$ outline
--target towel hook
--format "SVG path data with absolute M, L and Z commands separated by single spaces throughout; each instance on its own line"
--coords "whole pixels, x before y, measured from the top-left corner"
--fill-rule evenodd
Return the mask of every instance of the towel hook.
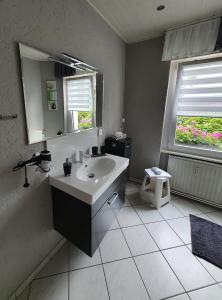
M 4 120 L 15 119 L 17 118 L 17 114 L 5 115 L 0 114 L 0 120 Z

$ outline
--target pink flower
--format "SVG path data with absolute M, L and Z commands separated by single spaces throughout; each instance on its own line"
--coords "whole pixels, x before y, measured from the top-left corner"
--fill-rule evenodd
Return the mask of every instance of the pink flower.
M 177 129 L 181 131 L 182 132 L 187 132 L 188 130 L 188 128 L 184 126 L 180 125 L 178 127 L 177 125 Z
M 202 132 L 201 134 L 204 139 L 207 135 L 207 132 Z
M 217 139 L 219 139 L 222 135 L 220 132 L 215 132 L 211 134 L 211 136 Z

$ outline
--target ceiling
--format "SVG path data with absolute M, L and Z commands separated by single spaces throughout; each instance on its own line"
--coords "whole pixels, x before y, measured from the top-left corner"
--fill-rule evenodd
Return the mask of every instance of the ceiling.
M 160 36 L 167 29 L 195 21 L 210 17 L 217 15 L 222 15 L 222 0 L 87 0 L 92 7 L 97 11 L 114 30 L 126 43 L 131 43 L 145 40 Z M 165 9 L 161 11 L 157 11 L 156 8 L 159 5 L 165 5 Z

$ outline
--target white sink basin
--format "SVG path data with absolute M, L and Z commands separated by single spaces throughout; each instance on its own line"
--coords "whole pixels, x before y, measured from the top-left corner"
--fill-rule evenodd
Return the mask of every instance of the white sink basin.
M 50 185 L 61 190 L 66 193 L 85 202 L 89 204 L 93 204 L 102 194 L 128 166 L 129 159 L 108 154 L 105 157 L 87 158 L 84 163 L 74 163 L 72 166 L 72 175 L 65 177 L 64 175 L 62 163 L 60 169 L 50 171 L 49 180 Z
M 115 160 L 111 158 L 106 157 L 102 157 L 99 159 L 92 159 L 87 162 L 85 162 L 83 166 L 80 167 L 76 174 L 77 178 L 84 181 L 95 181 L 102 178 L 112 171 L 114 168 L 116 164 Z

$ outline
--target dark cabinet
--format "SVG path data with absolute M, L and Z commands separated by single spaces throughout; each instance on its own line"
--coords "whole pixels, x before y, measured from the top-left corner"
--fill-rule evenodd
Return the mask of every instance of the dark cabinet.
M 130 138 L 116 140 L 116 139 L 112 137 L 109 137 L 105 139 L 106 153 L 115 155 L 128 158 L 130 159 L 131 158 L 132 146 L 132 139 Z M 130 167 L 130 161 L 127 170 L 127 179 L 129 179 L 130 175 L 129 173 Z
M 124 171 L 98 199 L 91 205 L 88 204 L 52 186 L 53 211 L 54 225 L 55 229 L 84 252 L 90 256 L 93 256 L 100 243 L 114 221 L 118 212 L 123 205 L 125 200 L 126 171 Z
M 115 155 L 124 157 L 129 158 L 131 157 L 132 142 L 131 138 L 129 138 L 117 140 L 112 137 L 108 137 L 110 138 L 106 138 L 105 143 L 106 147 L 106 151 L 107 153 Z

